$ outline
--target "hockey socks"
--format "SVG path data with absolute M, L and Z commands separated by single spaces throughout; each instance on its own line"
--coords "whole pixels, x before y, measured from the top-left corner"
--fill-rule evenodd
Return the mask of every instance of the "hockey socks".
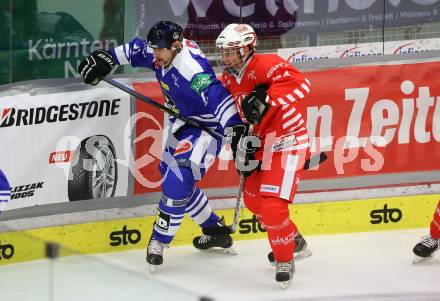
M 208 199 L 204 193 L 198 188 L 195 188 L 194 192 L 186 207 L 185 211 L 191 218 L 195 222 L 201 226 L 202 228 L 215 227 L 219 221 L 219 217 L 214 213 L 208 203 Z
M 260 215 L 265 228 L 267 230 L 269 242 L 272 248 L 275 260 L 278 262 L 288 262 L 292 261 L 295 244 L 294 237 L 296 230 L 295 226 L 289 217 L 288 203 L 282 199 L 269 197 L 262 197 L 260 208 Z
M 430 231 L 431 237 L 438 239 L 440 239 L 440 201 L 439 201 L 436 209 L 434 215 L 433 219 L 430 226 Z

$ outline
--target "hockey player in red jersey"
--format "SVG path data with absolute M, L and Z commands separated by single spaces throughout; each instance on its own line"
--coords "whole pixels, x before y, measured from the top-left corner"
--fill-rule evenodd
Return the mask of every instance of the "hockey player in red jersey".
M 255 54 L 257 38 L 252 26 L 244 24 L 229 24 L 220 34 L 216 41 L 218 63 L 223 67 L 222 82 L 231 93 L 237 105 L 240 115 L 247 125 L 239 125 L 232 128 L 232 148 L 236 165 L 240 174 L 246 176 L 244 191 L 244 202 L 248 209 L 254 213 L 267 231 L 272 251 L 269 255 L 269 260 L 274 260 L 276 264 L 276 280 L 284 287 L 289 286 L 295 269 L 293 255 L 302 252 L 303 257 L 311 255 L 304 240 L 289 216 L 288 204 L 293 202 L 304 163 L 309 152 L 309 140 L 306 127 L 306 117 L 303 110 L 304 103 L 310 91 L 310 83 L 307 78 L 286 61 L 274 54 Z M 260 142 L 260 147 L 254 147 L 250 141 L 242 138 L 248 135 L 249 127 Z
M 422 240 L 418 243 L 416 245 L 413 249 L 415 256 L 414 263 L 422 262 L 432 258 L 433 254 L 440 248 L 440 201 L 439 201 L 436 208 L 433 219 L 430 226 L 430 234 L 422 238 Z

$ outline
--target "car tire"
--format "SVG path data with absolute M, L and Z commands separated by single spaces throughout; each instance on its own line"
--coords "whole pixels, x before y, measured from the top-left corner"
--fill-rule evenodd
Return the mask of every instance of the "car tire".
M 74 153 L 70 170 L 68 185 L 68 195 L 69 201 L 74 201 L 99 198 L 113 197 L 115 193 L 117 184 L 117 172 L 116 153 L 113 144 L 109 138 L 102 135 L 88 137 L 83 140 Z

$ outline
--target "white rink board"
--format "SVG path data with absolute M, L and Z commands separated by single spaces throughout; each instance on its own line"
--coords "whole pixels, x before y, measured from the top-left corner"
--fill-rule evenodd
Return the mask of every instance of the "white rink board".
M 56 161 L 50 162 L 54 154 L 74 153 L 82 142 L 89 137 L 107 137 L 114 147 L 116 159 L 127 164 L 118 164 L 117 183 L 114 196 L 126 196 L 128 187 L 128 166 L 130 150 L 130 138 L 124 136 L 124 130 L 127 125 L 130 129 L 130 97 L 126 93 L 114 88 L 96 88 L 71 92 L 40 94 L 35 95 L 27 93 L 17 95 L 0 97 L 0 111 L 4 115 L 0 121 L 1 127 L 0 140 L 8 146 L 0 148 L 0 166 L 12 186 L 12 199 L 2 210 L 9 210 L 29 206 L 65 202 L 69 202 L 68 189 L 68 182 L 73 161 L 72 156 L 64 161 L 62 156 Z
M 347 58 L 354 57 L 379 56 L 383 54 L 400 54 L 425 52 L 440 49 L 440 38 L 435 39 L 426 39 L 397 41 L 391 41 L 383 43 L 379 42 L 370 43 L 348 44 L 321 46 L 290 48 L 286 48 L 278 49 L 278 55 L 290 63 L 294 63 L 320 60 L 334 58 Z

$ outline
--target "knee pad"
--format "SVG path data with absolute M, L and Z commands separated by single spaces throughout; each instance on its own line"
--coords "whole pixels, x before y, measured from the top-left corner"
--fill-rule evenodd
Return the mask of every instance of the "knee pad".
M 248 177 L 246 178 L 244 187 L 243 192 L 243 199 L 246 206 L 251 212 L 258 216 L 260 215 L 260 205 L 262 201 L 262 199 L 259 193 L 259 173 L 253 173 Z
M 243 193 L 243 200 L 246 207 L 249 210 L 256 215 L 260 215 L 260 205 L 262 200 L 260 196 L 252 193 L 247 190 L 244 190 Z
M 159 205 L 155 224 L 153 234 L 155 238 L 164 243 L 170 243 L 179 228 L 184 216 L 187 204 L 191 199 L 194 193 L 195 181 L 190 170 L 186 168 L 177 168 L 176 170 L 168 169 L 163 183 L 162 184 L 162 190 L 163 194 Z
M 288 203 L 284 200 L 279 198 L 269 197 L 261 197 L 260 208 L 260 215 L 263 223 L 267 230 L 271 229 L 275 230 L 279 230 L 290 225 L 292 222 L 289 215 Z
M 174 170 L 170 168 L 164 176 L 164 180 L 162 184 L 162 189 L 163 193 L 167 198 L 175 200 L 181 200 L 185 199 L 189 197 L 193 194 L 194 189 L 196 180 L 194 178 L 191 170 L 187 168 L 178 168 L 174 169 Z
M 181 199 L 172 199 L 163 194 L 160 202 L 158 208 L 156 219 L 154 226 L 154 237 L 164 243 L 168 243 L 172 240 L 178 229 L 184 217 L 186 207 L 188 202 L 191 198 L 192 194 L 188 197 Z

